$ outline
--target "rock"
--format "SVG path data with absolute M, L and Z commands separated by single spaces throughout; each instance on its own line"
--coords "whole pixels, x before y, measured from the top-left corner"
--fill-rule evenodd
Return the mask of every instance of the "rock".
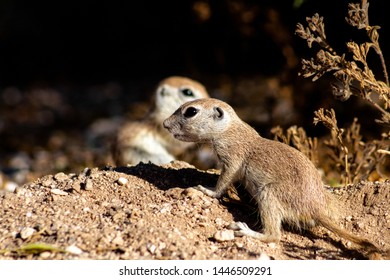
M 148 243 L 146 246 L 148 251 L 152 254 L 154 254 L 157 248 L 154 244 Z
M 71 246 L 66 247 L 65 251 L 74 255 L 80 255 L 83 251 L 81 249 L 74 245 L 69 245 Z
M 87 179 L 85 183 L 85 190 L 87 191 L 91 191 L 93 188 L 93 181 L 91 179 Z
M 52 180 L 52 176 L 47 176 L 46 178 L 45 176 L 41 182 L 41 185 L 45 187 L 51 187 L 55 183 L 53 179 Z
M 73 182 L 72 187 L 76 192 L 80 193 L 81 189 L 81 182 L 77 180 Z
M 26 227 L 22 229 L 20 233 L 21 238 L 24 240 L 28 239 L 28 238 L 34 234 L 35 230 L 33 228 L 29 227 Z
M 222 231 L 217 231 L 213 236 L 216 241 L 221 242 L 227 241 L 234 240 L 235 236 L 234 235 L 234 231 L 232 230 L 220 230 Z
M 46 251 L 41 253 L 40 252 L 40 257 L 43 259 L 49 259 L 51 256 L 51 252 Z
M 64 181 L 69 178 L 68 175 L 64 174 L 66 173 L 60 172 L 54 175 L 54 179 L 58 181 Z
M 128 179 L 124 178 L 125 177 L 120 177 L 117 181 L 118 184 L 122 186 L 124 186 L 128 184 Z
M 58 189 L 52 189 L 51 192 L 52 194 L 66 196 L 64 195 L 68 195 L 68 193 L 62 190 Z

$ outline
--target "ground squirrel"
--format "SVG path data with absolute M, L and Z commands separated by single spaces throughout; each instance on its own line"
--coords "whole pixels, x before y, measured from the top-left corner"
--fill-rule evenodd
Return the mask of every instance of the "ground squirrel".
M 260 239 L 265 242 L 278 242 L 281 238 L 281 231 L 282 221 L 300 229 L 320 225 L 353 242 L 373 252 L 372 258 L 377 258 L 378 248 L 366 239 L 358 237 L 342 229 L 332 221 L 332 199 L 324 187 L 319 173 L 310 160 L 299 151 L 283 143 L 263 138 L 251 127 L 240 119 L 231 106 L 217 99 L 207 98 L 183 104 L 175 113 L 164 121 L 164 126 L 177 140 L 195 142 L 207 142 L 211 144 L 221 164 L 221 173 L 214 191 L 200 186 L 197 189 L 212 197 L 218 198 L 222 196 L 229 186 L 239 180 L 256 202 L 263 227 L 263 233 L 253 231 L 244 223 L 238 222 L 231 224 L 230 228 L 235 230 L 237 236 L 245 235 Z
M 140 162 L 151 162 L 157 164 L 161 164 L 168 163 L 184 152 L 188 148 L 193 145 L 190 143 L 186 143 L 176 140 L 163 128 L 162 124 L 163 120 L 170 116 L 179 106 L 188 101 L 208 97 L 208 94 L 204 86 L 198 82 L 185 77 L 173 76 L 161 81 L 156 88 L 154 98 L 154 105 L 151 110 L 142 120 L 126 123 L 118 132 L 114 141 L 112 149 L 112 154 L 116 165 L 134 165 Z

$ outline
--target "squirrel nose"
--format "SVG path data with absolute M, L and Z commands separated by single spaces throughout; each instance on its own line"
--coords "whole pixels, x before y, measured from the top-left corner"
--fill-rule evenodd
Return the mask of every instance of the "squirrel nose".
M 164 120 L 163 125 L 163 126 L 165 129 L 169 129 L 169 122 L 168 119 Z

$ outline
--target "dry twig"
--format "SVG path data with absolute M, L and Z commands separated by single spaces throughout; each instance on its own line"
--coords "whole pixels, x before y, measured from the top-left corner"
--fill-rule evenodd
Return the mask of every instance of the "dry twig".
M 311 49 L 315 43 L 320 47 L 314 58 L 302 59 L 302 72 L 299 74 L 306 78 L 311 77 L 314 82 L 327 73 L 332 73 L 336 80 L 332 85 L 333 95 L 344 102 L 354 95 L 372 104 L 381 113 L 381 120 L 376 120 L 386 126 L 390 126 L 390 94 L 389 79 L 383 54 L 379 42 L 379 26 L 370 26 L 368 11 L 369 3 L 365 0 L 358 4 L 349 4 L 346 20 L 348 24 L 361 30 L 365 30 L 369 40 L 360 44 L 352 41 L 347 43 L 349 53 L 340 55 L 330 46 L 326 39 L 324 19 L 317 14 L 311 17 L 306 18 L 307 26 L 297 23 L 296 34 L 305 40 Z M 367 179 L 370 174 L 390 153 L 389 148 L 390 132 L 384 133 L 382 139 L 364 143 L 360 134 L 360 127 L 356 118 L 348 129 L 338 128 L 336 115 L 333 109 L 324 111 L 322 108 L 315 112 L 314 124 L 321 122 L 331 131 L 331 137 L 323 143 L 329 148 L 329 155 L 336 169 L 340 170 L 343 183 L 353 183 Z M 372 48 L 379 57 L 383 71 L 384 81 L 377 79 L 367 62 L 367 55 Z
M 312 77 L 313 82 L 326 73 L 332 72 L 337 81 L 332 86 L 334 96 L 344 101 L 350 98 L 351 95 L 356 95 L 372 104 L 376 109 L 380 111 L 382 119 L 377 121 L 390 126 L 390 93 L 389 80 L 384 57 L 379 44 L 379 26 L 373 26 L 369 25 L 368 16 L 368 8 L 369 4 L 366 0 L 362 0 L 362 4 L 349 4 L 348 16 L 346 19 L 349 24 L 360 29 L 364 29 L 368 35 L 369 41 L 359 44 L 352 42 L 347 43 L 348 49 L 352 55 L 352 60 L 348 60 L 346 54 L 337 54 L 328 43 L 326 40 L 325 28 L 323 18 L 316 14 L 312 17 L 306 18 L 307 24 L 306 28 L 298 22 L 296 30 L 296 34 L 307 41 L 310 48 L 316 43 L 320 46 L 320 50 L 317 52 L 316 57 L 309 60 L 302 59 L 302 72 L 299 74 L 305 77 Z M 374 49 L 381 61 L 385 82 L 378 80 L 370 68 L 367 62 L 367 55 L 370 49 Z M 375 94 L 378 98 L 372 98 Z

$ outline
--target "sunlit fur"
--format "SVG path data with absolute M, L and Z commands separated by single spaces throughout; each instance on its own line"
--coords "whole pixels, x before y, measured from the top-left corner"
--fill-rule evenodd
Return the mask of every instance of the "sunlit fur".
M 329 195 L 323 186 L 320 174 L 310 160 L 299 151 L 283 143 L 266 139 L 262 137 L 251 127 L 238 117 L 231 106 L 217 99 L 206 98 L 186 103 L 179 108 L 174 114 L 164 121 L 164 126 L 178 139 L 183 141 L 210 142 L 221 164 L 222 168 L 215 190 L 207 189 L 201 186 L 197 188 L 210 196 L 219 198 L 233 182 L 240 181 L 257 202 L 259 213 L 263 227 L 263 233 L 252 231 L 244 223 L 236 223 L 235 228 L 243 235 L 251 236 L 267 242 L 279 241 L 281 237 L 281 231 L 282 221 L 298 229 L 320 225 L 362 246 L 376 250 L 375 246 L 368 240 L 352 235 L 335 224 L 333 214 L 336 210 Z M 190 107 L 198 108 L 198 113 L 190 118 L 183 117 L 183 112 Z M 223 109 L 223 118 L 217 118 L 215 107 Z

